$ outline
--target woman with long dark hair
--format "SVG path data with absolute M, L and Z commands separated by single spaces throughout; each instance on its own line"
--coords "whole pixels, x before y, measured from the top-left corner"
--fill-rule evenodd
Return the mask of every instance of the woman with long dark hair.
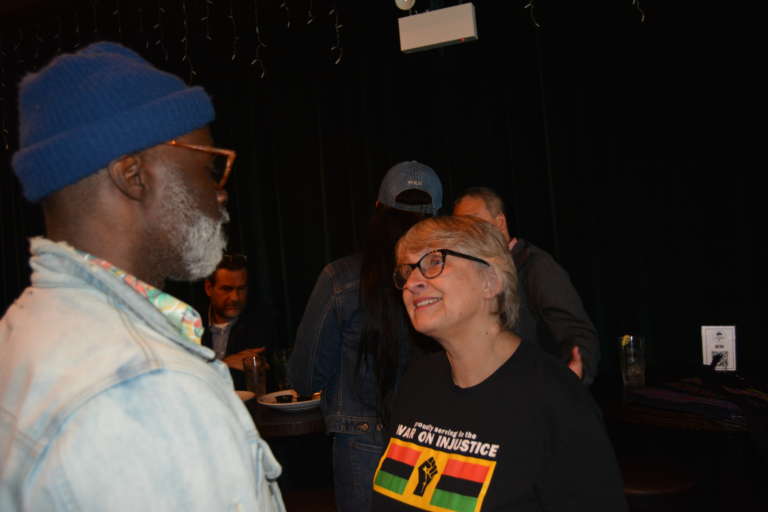
M 394 247 L 398 239 L 415 223 L 438 212 L 442 201 L 442 184 L 433 169 L 414 161 L 398 163 L 388 171 L 381 183 L 375 211 L 367 230 L 365 244 L 362 252 L 332 262 L 323 269 L 310 298 L 300 325 L 289 364 L 289 374 L 292 384 L 299 393 L 308 394 L 322 390 L 322 408 L 327 432 L 333 435 L 333 461 L 336 499 L 338 511 L 365 511 L 370 507 L 372 476 L 384 445 L 383 431 L 394 391 L 410 356 L 414 332 L 410 326 L 399 295 L 390 284 L 394 265 Z

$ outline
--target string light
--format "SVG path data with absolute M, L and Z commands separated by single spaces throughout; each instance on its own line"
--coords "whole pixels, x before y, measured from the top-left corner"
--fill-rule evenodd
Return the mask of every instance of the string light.
M 74 33 L 74 49 L 78 48 L 81 44 L 81 37 L 80 28 L 79 15 L 77 10 L 74 10 L 74 20 L 75 24 Z
M 535 6 L 534 4 L 535 0 L 529 0 L 528 4 L 525 5 L 524 8 L 529 10 L 529 15 L 532 22 L 537 29 L 541 27 L 541 26 L 536 19 L 534 9 L 535 11 Z
M 343 26 L 340 22 L 336 3 L 335 0 L 329 11 L 329 15 L 334 17 L 334 27 L 336 39 L 332 44 L 330 48 L 331 56 L 334 60 L 334 64 L 338 65 L 341 61 L 343 57 L 343 48 L 341 40 L 341 30 Z
M 6 74 L 4 68 L 4 62 L 6 55 L 2 40 L 0 38 L 0 137 L 2 140 L 2 146 L 6 151 L 10 149 L 9 138 L 9 134 L 6 123 L 5 97 L 4 96 L 6 88 L 5 79 Z
M 96 39 L 100 38 L 99 37 L 98 19 L 97 6 L 98 0 L 92 0 L 90 3 L 92 9 L 93 19 L 93 34 Z
M 0 100 L 2 100 L 2 94 L 5 88 L 5 81 L 4 62 L 6 54 L 5 50 L 3 46 L 3 41 L 0 37 Z
M 184 54 L 182 58 L 182 62 L 187 62 L 189 70 L 189 81 L 191 82 L 193 77 L 197 75 L 197 73 L 194 68 L 191 57 L 189 53 L 189 38 L 188 21 L 186 0 L 181 0 L 183 35 L 181 42 L 184 48 Z
M 33 63 L 37 63 L 39 60 L 39 55 L 41 45 L 44 41 L 39 34 L 40 28 L 40 24 L 35 24 L 33 32 L 33 36 L 36 42 L 34 49 L 33 58 Z
M 62 14 L 50 22 L 56 25 L 50 28 L 40 24 L 18 28 L 18 38 L 5 38 L 5 66 L 7 71 L 8 59 L 11 55 L 20 68 L 34 66 L 46 51 L 46 41 L 50 41 L 56 55 L 71 48 L 76 50 L 93 38 L 100 39 L 110 34 L 117 40 L 131 39 L 140 48 L 147 50 L 154 48 L 162 61 L 169 62 L 174 45 L 168 38 L 175 39 L 178 28 L 182 54 L 179 60 L 188 66 L 189 79 L 200 76 L 195 64 L 195 37 L 213 40 L 217 27 L 214 22 L 220 11 L 228 17 L 232 32 L 231 61 L 244 60 L 245 56 L 241 51 L 238 18 L 241 3 L 231 0 L 228 7 L 222 2 L 203 0 L 204 13 L 199 19 L 205 30 L 195 31 L 194 4 L 187 0 L 180 0 L 181 27 L 172 27 L 179 23 L 176 16 L 170 16 L 169 1 L 157 0 L 156 7 L 150 7 L 146 4 L 136 5 L 136 12 L 132 16 L 137 27 L 123 26 L 123 1 L 117 0 L 108 4 L 101 0 L 88 0 L 81 10 L 74 8 L 71 16 Z M 259 78 L 264 78 L 267 73 L 264 56 L 265 43 L 261 16 L 265 13 L 260 8 L 260 0 L 253 0 L 253 27 L 255 35 L 247 51 L 250 55 L 249 64 Z M 334 33 L 329 44 L 331 62 L 336 65 L 342 62 L 344 55 L 342 32 L 344 27 L 338 7 L 338 0 L 328 0 L 327 11 Z M 278 24 L 283 20 L 286 28 L 290 28 L 293 21 L 290 0 L 279 0 Z M 322 8 L 313 0 L 307 0 L 304 22 L 309 25 L 322 18 L 317 10 Z M 92 28 L 80 20 L 81 16 L 92 16 Z M 640 10 L 639 0 L 633 0 L 633 5 Z M 535 0 L 527 0 L 531 9 Z M 156 9 L 155 18 L 150 11 Z M 67 33 L 72 35 L 70 43 Z M 50 31 L 51 37 L 44 37 Z
M 233 37 L 232 48 L 232 52 L 231 61 L 235 61 L 237 58 L 237 50 L 239 38 L 237 31 L 237 27 L 234 14 L 234 9 L 233 0 L 230 0 L 229 11 L 228 18 L 230 19 L 232 26 Z
M 2 137 L 2 146 L 6 151 L 10 150 L 9 136 L 9 132 L 6 126 L 6 119 L 4 113 L 5 112 L 4 99 L 0 97 L 0 137 Z
M 57 21 L 57 31 L 52 38 L 56 41 L 56 46 L 55 55 L 62 53 L 61 37 L 62 35 L 62 18 L 58 16 Z
M 10 146 L 9 139 L 10 139 L 9 132 L 6 125 L 5 106 L 4 104 L 5 102 L 4 98 L 0 97 L 0 136 L 2 139 L 2 146 L 6 151 L 10 150 Z
M 260 49 L 268 46 L 261 40 L 261 34 L 259 16 L 258 0 L 254 0 L 254 20 L 256 39 L 255 55 L 249 64 L 252 66 L 258 66 L 259 70 L 259 78 L 261 79 L 265 77 L 266 71 L 263 61 L 261 58 L 260 53 Z
M 18 60 L 18 64 L 22 65 L 25 63 L 22 52 L 18 51 L 22 44 L 24 36 L 21 26 L 18 30 L 18 40 L 14 45 L 12 53 L 17 56 Z
M 210 32 L 210 6 L 213 5 L 213 0 L 206 0 L 204 6 L 205 4 L 205 15 L 200 21 L 204 23 L 205 31 L 205 36 L 207 40 L 212 41 L 212 38 Z
M 112 16 L 117 18 L 118 40 L 122 41 L 122 26 L 121 19 L 120 4 L 120 0 L 116 0 L 116 9 L 112 12 Z
M 163 17 L 166 12 L 162 5 L 158 4 L 157 23 L 153 27 L 154 30 L 158 32 L 158 37 L 155 42 L 155 46 L 158 46 L 162 52 L 165 62 L 169 61 L 168 60 L 168 53 L 164 43 L 164 36 Z
M 139 35 L 144 42 L 144 48 L 149 49 L 150 44 L 148 35 L 145 31 L 144 26 L 144 12 L 142 7 L 138 7 L 137 12 L 138 10 L 138 31 Z
M 641 16 L 641 20 L 640 18 L 641 23 L 645 21 L 646 17 L 644 11 L 641 7 L 640 2 L 640 0 L 632 0 L 632 4 L 640 14 Z
M 308 18 L 306 23 L 309 25 L 309 24 L 313 23 L 314 19 L 313 12 L 313 0 L 309 0 L 308 13 Z
M 290 11 L 287 2 L 287 0 L 282 0 L 281 5 L 280 3 L 280 8 L 285 11 L 286 21 L 286 28 L 290 28 L 291 24 L 290 15 Z

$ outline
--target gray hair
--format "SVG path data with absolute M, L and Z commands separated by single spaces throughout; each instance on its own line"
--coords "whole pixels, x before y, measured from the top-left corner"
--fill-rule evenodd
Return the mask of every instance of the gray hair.
M 467 197 L 473 197 L 482 200 L 489 213 L 494 217 L 499 214 L 505 214 L 506 210 L 505 204 L 499 195 L 495 191 L 490 188 L 482 186 L 477 186 L 468 188 L 462 192 L 454 202 L 454 208 L 462 200 Z
M 398 242 L 395 248 L 395 254 L 398 261 L 408 252 L 416 252 L 430 248 L 445 248 L 457 250 L 486 260 L 501 282 L 501 290 L 497 297 L 497 305 L 495 313 L 499 316 L 499 323 L 503 329 L 510 330 L 514 328 L 518 319 L 519 302 L 517 272 L 503 236 L 496 226 L 483 220 L 469 216 L 445 216 L 425 219 L 414 225 Z

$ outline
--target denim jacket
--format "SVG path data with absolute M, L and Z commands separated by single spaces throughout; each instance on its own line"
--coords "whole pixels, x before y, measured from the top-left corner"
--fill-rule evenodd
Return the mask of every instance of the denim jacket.
M 375 408 L 376 384 L 371 368 L 362 367 L 358 378 L 358 351 L 364 315 L 359 306 L 359 281 L 362 257 L 357 254 L 333 261 L 323 269 L 312 292 L 299 327 L 289 363 L 289 377 L 295 389 L 303 395 L 322 390 L 322 407 L 327 433 L 364 433 L 382 429 Z
M 264 441 L 260 437 L 247 410 L 232 389 L 231 379 L 224 364 L 214 359 L 213 351 L 189 341 L 145 298 L 100 267 L 90 263 L 70 247 L 43 239 L 32 239 L 32 282 L 0 322 L 0 510 L 143 510 L 238 510 L 285 511 L 276 480 L 282 470 Z

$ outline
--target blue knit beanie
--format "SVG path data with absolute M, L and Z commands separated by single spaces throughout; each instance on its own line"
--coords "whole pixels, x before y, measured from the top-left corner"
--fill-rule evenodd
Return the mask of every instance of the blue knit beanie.
M 14 154 L 12 163 L 27 199 L 35 202 L 106 167 L 115 158 L 154 146 L 202 127 L 214 120 L 214 110 L 210 99 L 202 87 L 189 87 L 176 76 L 159 70 L 130 49 L 115 43 L 98 41 L 75 53 L 58 56 L 39 72 L 27 74 L 21 82 L 19 95 L 20 149 Z

